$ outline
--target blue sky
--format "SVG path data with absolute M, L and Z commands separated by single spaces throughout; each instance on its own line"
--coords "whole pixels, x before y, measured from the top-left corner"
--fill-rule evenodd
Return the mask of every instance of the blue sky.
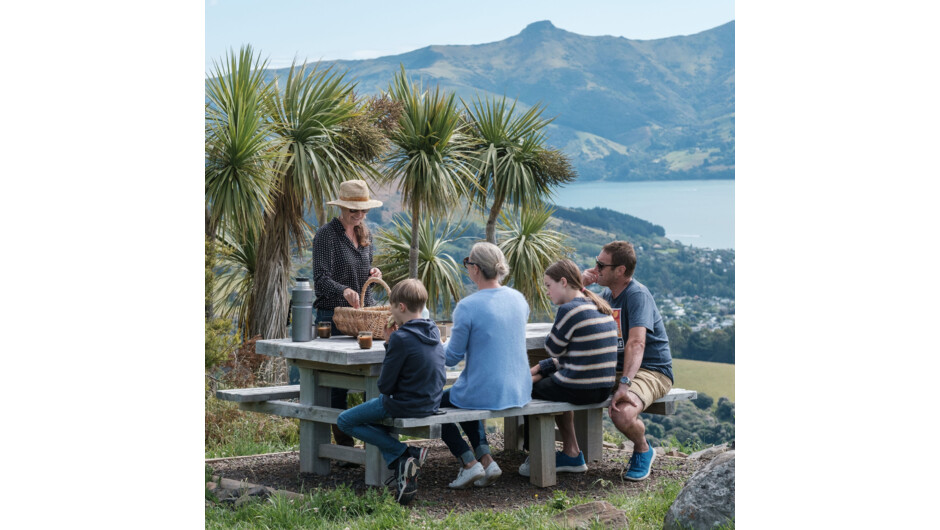
M 558 1 L 539 1 L 479 0 L 471 3 L 464 1 L 425 1 L 397 2 L 366 0 L 347 2 L 311 0 L 271 0 L 266 2 L 246 0 L 205 0 L 205 38 L 206 70 L 228 50 L 249 43 L 262 52 L 274 67 L 288 66 L 296 55 L 300 60 L 361 59 L 398 54 L 433 44 L 476 44 L 501 40 L 518 33 L 527 25 L 535 21 L 549 20 L 557 27 L 584 35 L 610 35 L 636 39 L 651 39 L 696 33 L 734 20 L 734 1 L 730 0 Z

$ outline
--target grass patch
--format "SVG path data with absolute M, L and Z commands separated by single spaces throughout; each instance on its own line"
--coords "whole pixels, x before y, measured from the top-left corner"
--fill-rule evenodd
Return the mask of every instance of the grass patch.
M 477 529 L 482 528 L 510 529 L 523 528 L 535 529 L 557 528 L 550 519 L 555 515 L 573 506 L 593 501 L 594 498 L 568 497 L 566 492 L 556 490 L 553 495 L 541 498 L 539 493 L 533 492 L 533 505 L 518 509 L 502 511 L 486 510 L 448 514 L 440 519 L 422 509 L 419 502 L 408 508 L 399 506 L 384 489 L 368 489 L 361 497 L 347 486 L 342 485 L 334 489 L 316 490 L 309 492 L 305 500 L 291 500 L 278 496 L 245 504 L 236 508 L 218 504 L 207 507 L 205 511 L 205 528 L 265 529 L 296 528 L 352 529 L 367 528 Z M 607 501 L 625 511 L 632 529 L 661 528 L 666 512 L 681 489 L 682 482 L 675 480 L 648 484 L 647 489 L 639 494 L 612 494 Z
M 205 458 L 217 458 L 299 450 L 299 420 L 271 415 L 243 411 L 234 403 L 207 397 L 205 404 Z
M 333 490 L 318 490 L 311 493 L 305 501 L 287 499 L 280 496 L 273 496 L 268 499 L 247 503 L 237 508 L 216 504 L 205 509 L 205 528 L 245 529 L 254 528 L 277 529 L 312 528 L 398 528 L 409 525 L 409 512 L 393 501 L 390 495 L 381 490 L 368 490 L 361 497 L 346 486 L 340 486 Z
M 673 369 L 675 380 L 675 387 L 693 390 L 706 393 L 717 401 L 719 397 L 725 397 L 735 402 L 735 373 L 733 364 L 711 362 L 683 359 L 673 359 Z
M 608 502 L 621 509 L 625 510 L 632 530 L 649 529 L 661 529 L 667 512 L 669 508 L 681 490 L 684 483 L 678 480 L 665 480 L 658 483 L 647 482 L 646 491 L 634 495 L 614 494 L 607 498 Z

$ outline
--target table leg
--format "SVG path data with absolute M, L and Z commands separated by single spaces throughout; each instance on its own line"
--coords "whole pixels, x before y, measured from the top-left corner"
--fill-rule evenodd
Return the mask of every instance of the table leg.
M 548 414 L 529 415 L 530 439 L 530 453 L 529 457 L 530 467 L 530 483 L 539 487 L 548 487 L 556 484 L 555 454 L 555 423 L 552 415 Z
M 330 424 L 310 421 L 300 420 L 299 436 L 300 440 L 300 467 L 302 473 L 315 473 L 319 475 L 330 475 L 330 459 L 318 457 L 318 445 L 331 443 L 331 437 Z M 298 401 L 302 404 L 330 407 L 330 388 L 319 386 L 319 373 L 310 368 L 298 367 L 300 375 L 300 396 Z
M 365 484 L 373 486 L 380 486 L 384 485 L 387 478 L 392 475 L 392 471 L 388 469 L 385 463 L 380 451 L 376 446 L 366 443 L 365 446 L 366 455 L 365 462 Z M 365 401 L 371 400 L 380 396 L 377 384 L 378 376 L 365 376 Z
M 503 417 L 504 450 L 518 451 L 522 449 L 523 437 L 522 428 L 522 417 L 519 416 Z
M 574 422 L 575 432 L 578 444 L 582 451 L 586 462 L 602 459 L 603 441 L 603 408 L 592 409 L 574 411 Z

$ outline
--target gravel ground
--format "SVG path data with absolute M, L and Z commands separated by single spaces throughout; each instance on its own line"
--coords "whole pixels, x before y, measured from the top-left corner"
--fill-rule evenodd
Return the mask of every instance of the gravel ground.
M 446 486 L 458 475 L 458 464 L 441 440 L 409 440 L 410 445 L 430 447 L 429 455 L 418 477 L 418 494 L 411 506 L 421 507 L 436 515 L 445 515 L 452 511 L 465 511 L 483 509 L 514 509 L 550 500 L 555 490 L 565 490 L 568 496 L 581 496 L 602 499 L 613 493 L 636 494 L 645 491 L 664 479 L 686 479 L 707 462 L 690 461 L 683 458 L 657 455 L 650 479 L 639 483 L 622 480 L 621 475 L 631 453 L 605 447 L 602 461 L 588 462 L 589 468 L 586 473 L 559 473 L 555 487 L 537 488 L 516 472 L 526 455 L 517 451 L 503 451 L 502 433 L 488 433 L 487 437 L 495 460 L 503 471 L 502 477 L 494 484 L 485 488 L 474 487 L 464 490 L 451 490 Z M 218 460 L 207 462 L 216 475 L 228 478 L 295 492 L 346 484 L 358 493 L 366 490 L 363 467 L 343 468 L 333 463 L 330 476 L 299 473 L 299 453 L 294 452 Z

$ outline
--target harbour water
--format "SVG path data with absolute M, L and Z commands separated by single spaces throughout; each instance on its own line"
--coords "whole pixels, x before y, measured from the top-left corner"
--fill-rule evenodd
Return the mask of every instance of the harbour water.
M 664 227 L 667 238 L 698 247 L 734 249 L 734 180 L 688 180 L 684 181 L 609 182 L 574 183 L 558 190 L 554 193 L 554 202 L 560 206 L 586 208 L 602 207 L 634 216 Z

